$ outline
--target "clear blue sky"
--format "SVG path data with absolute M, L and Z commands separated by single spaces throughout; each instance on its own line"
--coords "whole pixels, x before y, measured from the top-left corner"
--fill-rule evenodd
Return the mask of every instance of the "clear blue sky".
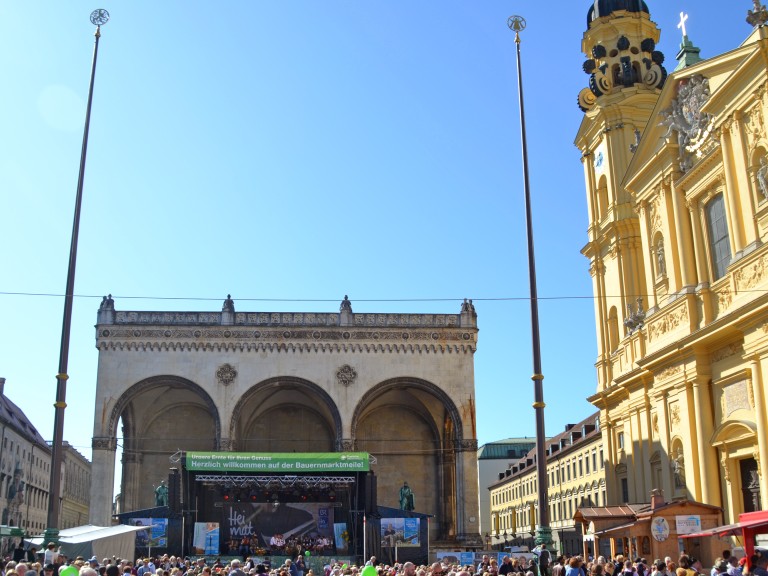
M 581 43 L 589 1 L 401 0 L 162 1 L 124 0 L 103 4 L 73 0 L 65 2 L 5 2 L 0 5 L 1 68 L 0 209 L 3 235 L 0 292 L 0 376 L 6 377 L 5 395 L 22 407 L 46 439 L 51 439 L 64 289 L 93 39 L 90 11 L 101 6 L 112 12 L 100 44 L 80 235 L 64 438 L 90 457 L 97 356 L 93 327 L 101 296 L 112 292 L 119 310 L 219 310 L 228 292 L 242 311 L 335 311 L 346 293 L 358 312 L 396 311 L 458 313 L 462 297 L 475 298 L 481 337 L 475 359 L 479 442 L 534 434 L 531 347 L 514 40 L 505 20 L 515 12 L 528 19 L 522 46 L 539 293 L 547 433 L 554 434 L 594 410 L 584 399 L 595 391 L 595 333 L 591 283 L 581 248 L 586 242 L 586 207 L 582 166 L 572 141 L 582 117 L 575 100 L 589 79 L 582 71 Z M 688 34 L 706 58 L 736 47 L 752 30 L 743 20 L 751 0 L 648 1 L 653 19 L 662 29 L 661 48 L 671 71 L 680 40 L 679 13 L 689 11 Z

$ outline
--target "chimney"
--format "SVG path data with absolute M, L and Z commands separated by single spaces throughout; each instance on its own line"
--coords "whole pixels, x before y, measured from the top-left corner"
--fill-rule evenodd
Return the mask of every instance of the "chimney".
M 3 396 L 4 394 L 4 387 L 6 379 L 4 377 L 0 377 L 0 396 Z
M 657 488 L 651 490 L 651 510 L 655 510 L 663 506 L 665 502 L 664 497 L 663 490 Z

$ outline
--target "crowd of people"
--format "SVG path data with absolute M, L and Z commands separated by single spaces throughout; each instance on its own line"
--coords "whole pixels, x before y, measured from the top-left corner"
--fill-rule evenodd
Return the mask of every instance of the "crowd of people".
M 378 562 L 374 556 L 362 566 L 334 561 L 326 562 L 317 557 L 301 554 L 291 557 L 276 567 L 247 556 L 244 560 L 234 559 L 224 562 L 218 559 L 209 565 L 205 558 L 193 559 L 165 555 L 155 558 L 141 558 L 135 561 L 113 557 L 99 560 L 95 556 L 87 560 L 81 557 L 69 559 L 50 543 L 41 560 L 25 558 L 17 561 L 8 559 L 0 561 L 0 576 L 509 576 L 748 576 L 768 576 L 768 551 L 757 548 L 749 563 L 725 550 L 711 567 L 705 567 L 696 559 L 684 554 L 675 560 L 669 557 L 648 562 L 645 558 L 628 559 L 620 555 L 613 559 L 558 556 L 547 563 L 524 557 L 504 556 L 500 564 L 495 558 L 484 557 L 478 565 L 445 564 L 441 562 L 418 566 L 411 562 L 387 564 Z

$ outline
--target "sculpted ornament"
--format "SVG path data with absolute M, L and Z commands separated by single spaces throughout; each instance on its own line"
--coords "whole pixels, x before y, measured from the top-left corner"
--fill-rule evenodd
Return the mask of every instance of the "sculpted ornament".
M 337 382 L 347 387 L 352 385 L 357 377 L 357 372 L 350 366 L 345 364 L 338 369 L 336 373 Z
M 759 160 L 760 165 L 756 173 L 756 179 L 758 186 L 758 188 L 764 199 L 768 199 L 768 161 L 765 156 L 761 156 Z
M 225 386 L 230 385 L 236 378 L 238 374 L 236 370 L 229 364 L 224 364 L 220 366 L 216 372 L 216 376 L 219 383 Z
M 676 403 L 671 409 L 671 420 L 673 427 L 677 427 L 680 423 L 680 409 L 679 407 Z
M 677 135 L 678 155 L 681 171 L 686 172 L 692 167 L 695 161 L 703 155 L 702 147 L 709 137 L 712 128 L 713 118 L 710 114 L 701 112 L 710 95 L 708 79 L 699 74 L 687 79 L 680 80 L 677 91 L 677 98 L 672 100 L 671 106 L 660 112 L 661 120 L 659 124 L 668 127 L 667 133 L 663 137 L 669 137 L 674 131 Z

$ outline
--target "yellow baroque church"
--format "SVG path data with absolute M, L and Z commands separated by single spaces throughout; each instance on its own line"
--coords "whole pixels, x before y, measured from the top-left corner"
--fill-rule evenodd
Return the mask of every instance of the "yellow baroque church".
M 612 504 L 648 502 L 653 489 L 661 489 L 666 500 L 692 500 L 722 508 L 724 523 L 736 522 L 740 513 L 768 508 L 768 491 L 761 489 L 768 476 L 768 428 L 766 422 L 766 387 L 768 380 L 768 136 L 765 129 L 768 104 L 768 13 L 757 1 L 748 19 L 756 27 L 740 47 L 705 61 L 685 35 L 673 71 L 666 73 L 663 55 L 655 49 L 660 33 L 642 0 L 594 0 L 582 44 L 589 81 L 578 97 L 584 116 L 574 143 L 582 153 L 589 215 L 588 240 L 582 251 L 589 261 L 595 299 L 597 350 L 597 392 L 588 399 L 599 409 L 607 464 L 605 474 L 607 501 Z

